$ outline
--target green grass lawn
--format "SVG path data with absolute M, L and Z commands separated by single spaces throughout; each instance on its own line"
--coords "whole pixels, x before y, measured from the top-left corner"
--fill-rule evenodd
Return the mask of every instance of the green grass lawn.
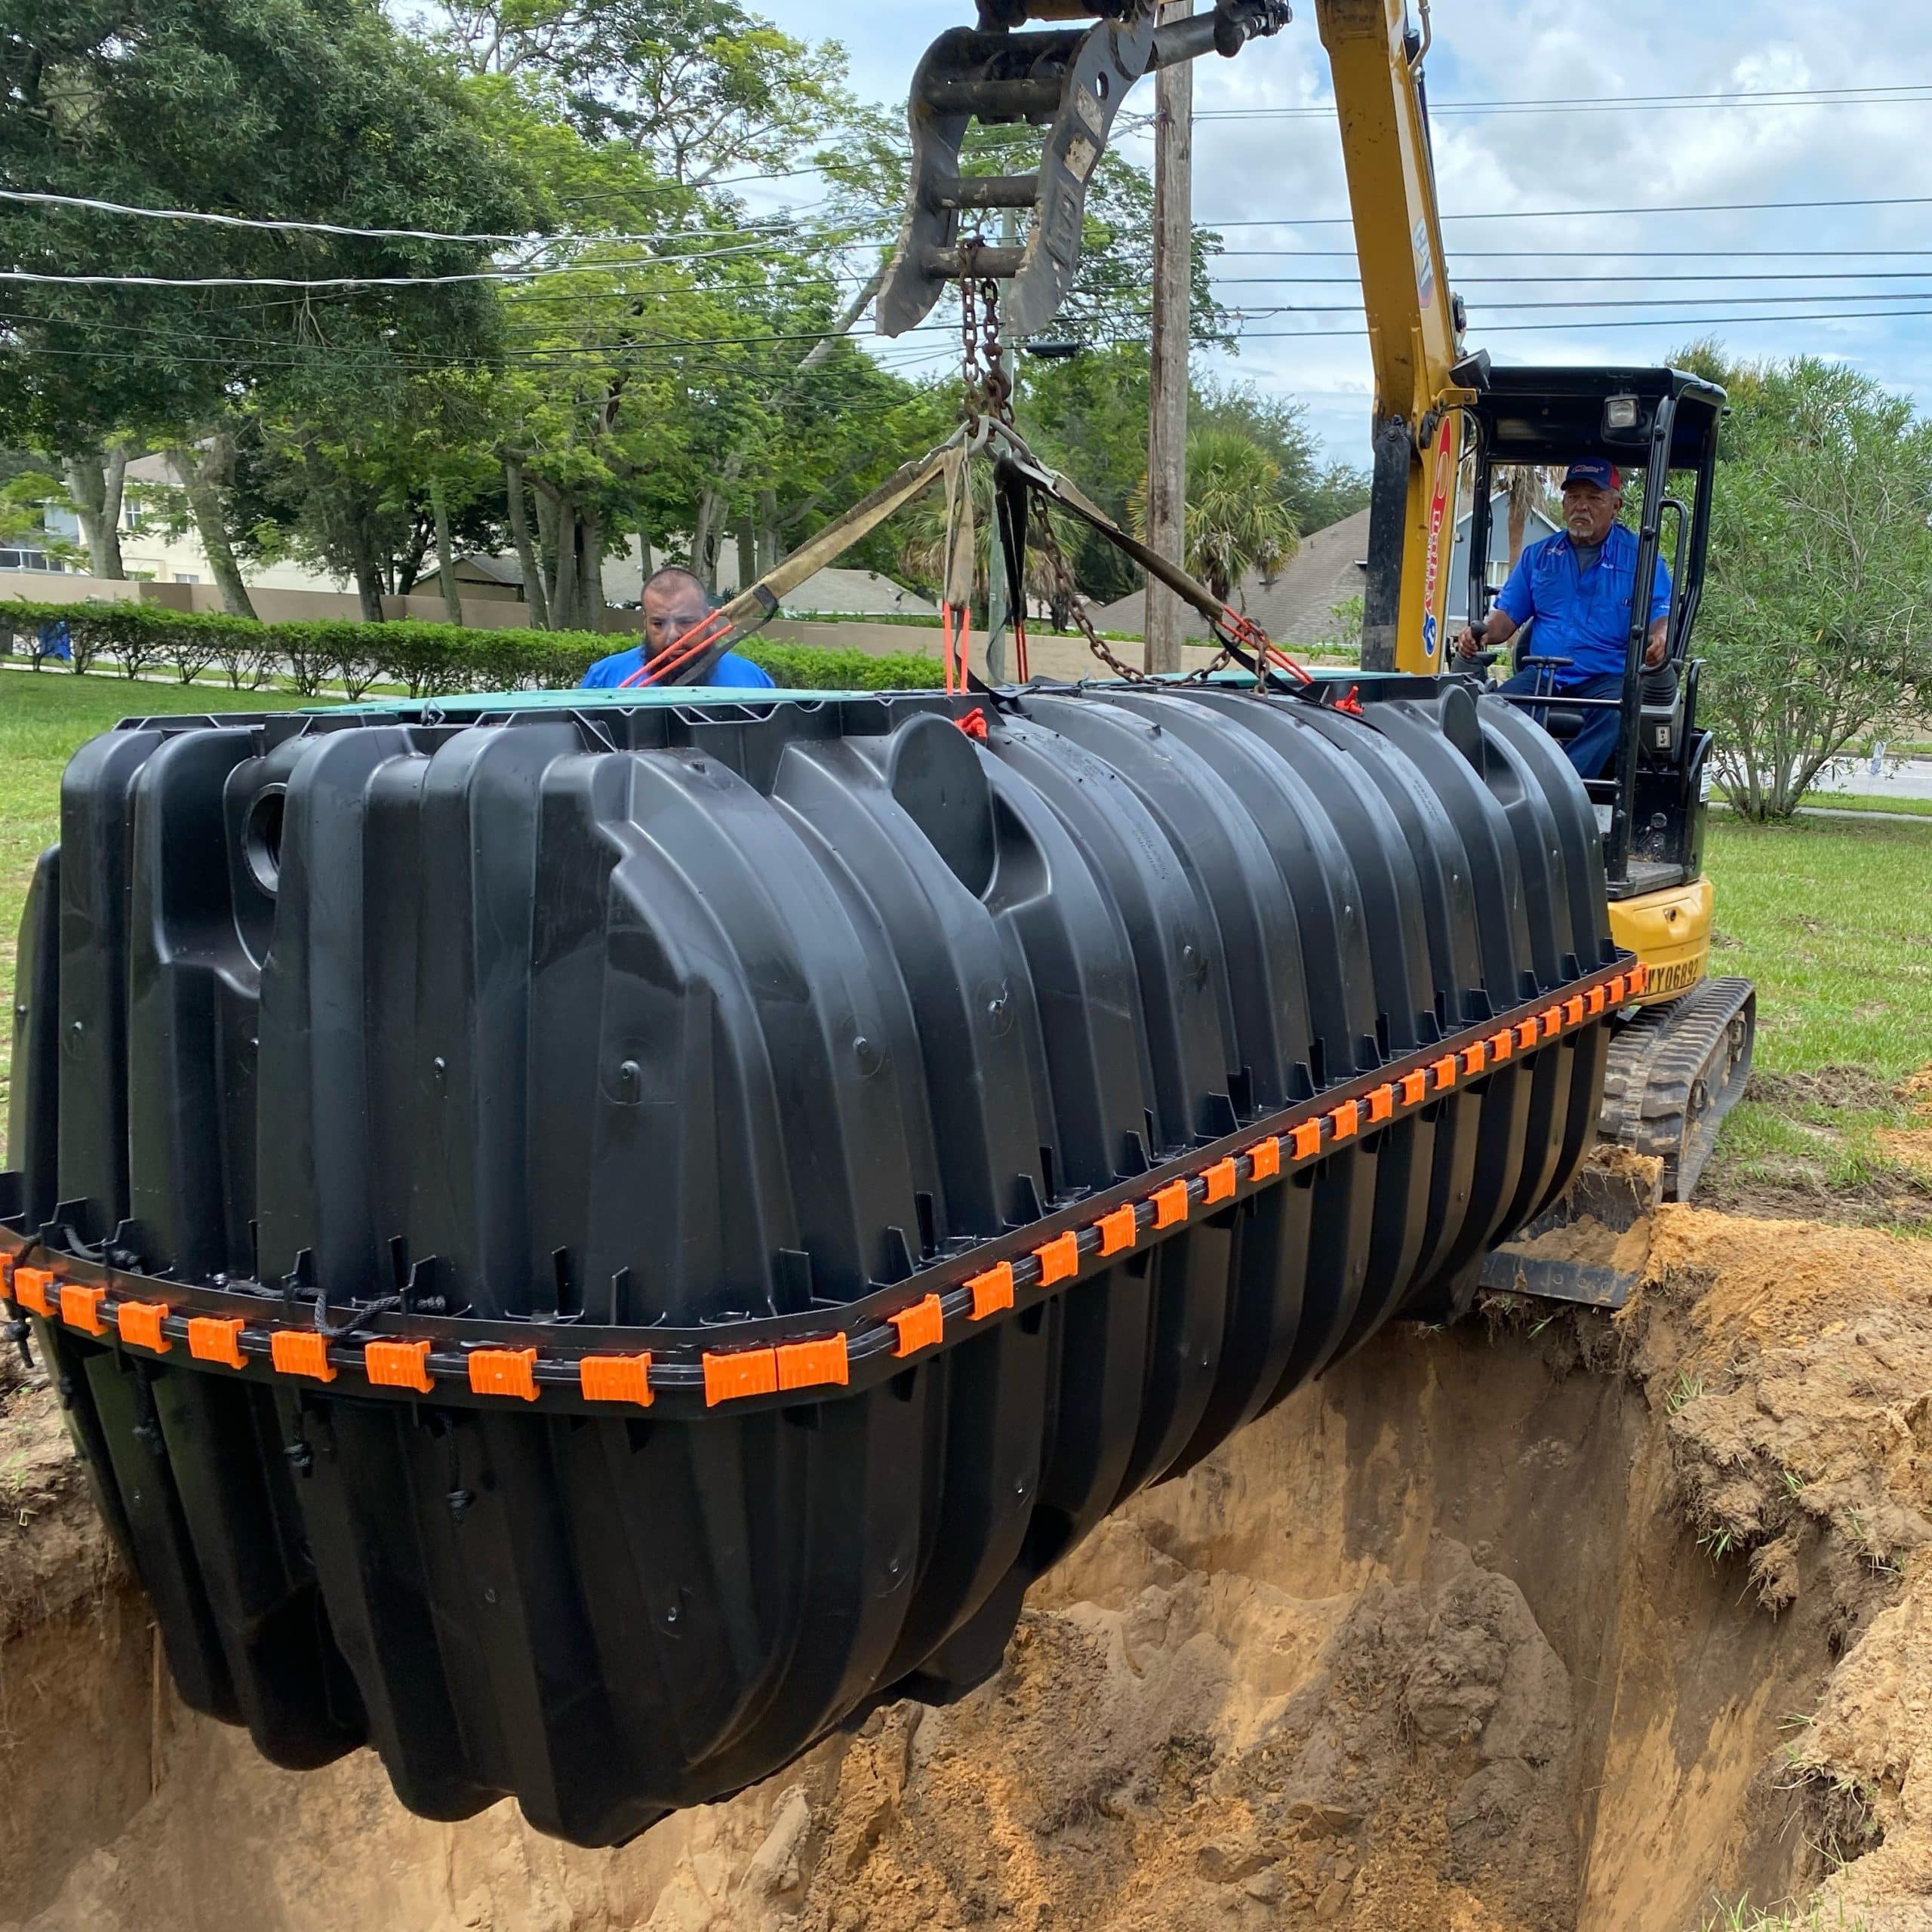
M 60 776 L 72 751 L 86 739 L 112 728 L 124 716 L 258 710 L 300 705 L 304 700 L 272 691 L 238 692 L 204 684 L 190 687 L 47 670 L 36 673 L 0 670 L 0 986 L 11 989 L 18 926 L 32 867 L 40 852 L 58 841 Z M 3 1131 L 11 1038 L 11 1024 L 0 1028 L 0 1131 Z
M 1896 1171 L 1875 1138 L 1915 1118 L 1891 1091 L 1906 1076 L 1932 1063 L 1932 825 L 1906 816 L 1803 819 L 1786 827 L 1758 827 L 1718 814 L 1710 822 L 1706 860 L 1719 894 L 1714 971 L 1752 977 L 1759 987 L 1758 1060 L 1767 1097 L 1743 1103 L 1727 1126 L 1719 1167 L 1742 1184 L 1780 1186 L 1795 1175 L 1834 1188 L 1862 1186 Z M 0 672 L 0 986 L 11 987 L 16 932 L 34 859 L 57 838 L 59 776 L 73 749 L 125 715 L 287 708 L 302 703 L 291 694 L 130 682 L 116 677 Z M 0 1028 L 0 1103 L 4 1100 L 11 1029 Z M 1821 1069 L 1859 1069 L 1819 1081 Z
M 1898 1160 L 1896 1133 L 1924 1127 L 1924 1118 L 1895 1092 L 1902 1081 L 1932 1063 L 1932 826 L 1913 817 L 1875 815 L 1868 819 L 1804 817 L 1787 826 L 1759 826 L 1714 815 L 1709 828 L 1706 866 L 1718 891 L 1713 971 L 1752 978 L 1758 989 L 1758 1069 L 1752 1095 L 1731 1115 L 1700 1196 L 1734 1206 L 1847 1212 L 1879 1224 L 1932 1229 L 1932 1177 Z

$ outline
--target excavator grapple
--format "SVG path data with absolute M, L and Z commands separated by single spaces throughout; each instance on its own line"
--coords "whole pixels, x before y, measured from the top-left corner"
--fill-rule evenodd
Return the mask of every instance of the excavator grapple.
M 1286 0 L 1217 0 L 1208 11 L 1158 24 L 1159 0 L 1111 0 L 1111 5 L 1057 5 L 1055 0 L 985 0 L 980 27 L 948 31 L 928 51 L 913 78 L 909 119 L 912 162 L 909 192 L 894 262 L 876 303 L 878 331 L 894 337 L 921 321 L 947 288 L 964 278 L 1011 281 L 1002 303 L 1008 333 L 1023 338 L 1044 328 L 1063 306 L 1081 260 L 1086 193 L 1128 93 L 1146 73 L 1214 51 L 1231 58 L 1252 38 L 1277 33 L 1291 17 Z M 1027 174 L 984 174 L 964 166 L 961 151 L 975 118 L 984 124 L 1031 125 L 1041 130 L 1039 165 Z M 989 245 L 977 238 L 979 223 L 991 211 L 1022 211 L 1028 219 L 1024 242 Z M 1103 16 L 1090 24 L 1018 33 L 1010 30 L 1030 14 Z
M 1567 1188 L 1595 1130 L 1613 1014 L 1644 990 L 1642 969 L 1612 946 L 1590 802 L 1549 737 L 1501 701 L 1422 678 L 1272 694 L 1229 685 L 1108 685 L 954 695 L 560 694 L 248 718 L 132 720 L 76 755 L 21 934 L 11 1161 L 0 1189 L 0 1276 L 55 1381 L 104 1512 L 149 1595 L 180 1694 L 297 1767 L 372 1744 L 407 1805 L 450 1820 L 512 1794 L 540 1829 L 596 1845 L 758 1780 L 884 1697 L 952 1698 L 995 1669 L 1029 1586 L 1134 1491 L 1182 1470 L 1397 1314 L 1465 1303 L 1484 1254 Z

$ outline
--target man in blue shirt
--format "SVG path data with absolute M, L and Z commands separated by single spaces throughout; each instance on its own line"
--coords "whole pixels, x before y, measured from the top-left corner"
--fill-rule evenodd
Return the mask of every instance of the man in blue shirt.
M 1506 644 L 1531 616 L 1537 619 L 1534 655 L 1567 660 L 1552 673 L 1521 671 L 1500 687 L 1504 693 L 1536 695 L 1554 691 L 1569 697 L 1621 697 L 1636 585 L 1638 537 L 1617 519 L 1622 499 L 1620 472 L 1607 460 L 1591 458 L 1571 464 L 1563 480 L 1563 531 L 1525 548 L 1480 633 L 1466 626 L 1458 645 L 1465 657 Z M 1584 712 L 1583 726 L 1564 748 L 1580 776 L 1600 777 L 1616 747 L 1620 721 L 1617 710 L 1591 709 Z M 1664 661 L 1671 589 L 1669 572 L 1659 557 L 1647 602 L 1649 629 L 1644 663 L 1654 669 Z
M 642 670 L 648 661 L 699 626 L 716 606 L 695 574 L 678 566 L 669 566 L 658 571 L 645 585 L 642 592 L 643 637 L 638 645 L 594 663 L 582 679 L 582 688 L 608 688 L 623 685 Z M 775 681 L 764 669 L 736 653 L 727 651 L 711 666 L 705 678 L 705 688 L 772 688 Z

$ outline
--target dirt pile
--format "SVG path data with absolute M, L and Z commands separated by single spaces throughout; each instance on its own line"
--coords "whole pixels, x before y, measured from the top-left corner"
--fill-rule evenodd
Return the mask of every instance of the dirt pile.
M 1814 1845 L 1830 1873 L 1824 1892 L 1831 1909 L 1873 1932 L 1932 1924 L 1932 1257 L 1924 1246 L 1856 1230 L 1747 1221 L 1675 1208 L 1660 1218 L 1646 1294 L 1630 1318 L 1644 1374 L 1660 1389 L 1686 1503 L 1708 1551 L 1743 1558 L 1761 1600 L 1776 1611 L 1804 1597 L 1825 1606 L 1828 1645 L 1845 1654 L 1817 1706 L 1789 1716 L 1782 1777 L 1803 1797 Z
M 618 1852 L 586 1854 L 535 1836 L 506 1806 L 456 1826 L 410 1818 L 366 1753 L 304 1777 L 263 1765 L 239 1736 L 183 1714 L 167 1695 L 63 1457 L 50 1451 L 48 1512 L 19 1533 L 69 1548 L 0 1654 L 12 1725 L 0 1754 L 16 1817 L 0 1877 L 0 1924 L 48 1932 L 331 1932 L 407 1925 L 414 1932 L 964 1932 L 1331 1925 L 1357 1932 L 1693 1932 L 1721 1909 L 1825 1890 L 1822 1924 L 1893 1932 L 1927 1924 L 1932 1867 L 1932 1249 L 1874 1233 L 1669 1210 L 1660 1220 L 1646 1287 L 1621 1319 L 1519 1317 L 1442 1332 L 1398 1329 L 1102 1529 L 1036 1595 L 1000 1675 L 949 1709 L 894 1706 L 732 1802 L 672 1820 Z

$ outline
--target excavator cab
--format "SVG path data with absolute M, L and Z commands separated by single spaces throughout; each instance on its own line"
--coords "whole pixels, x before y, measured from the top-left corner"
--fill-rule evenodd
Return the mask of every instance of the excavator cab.
M 1621 714 L 1616 753 L 1604 776 L 1586 781 L 1603 833 L 1608 889 L 1612 906 L 1694 886 L 1700 875 L 1711 737 L 1697 721 L 1700 666 L 1690 649 L 1703 583 L 1718 428 L 1727 406 L 1723 389 L 1699 377 L 1670 369 L 1494 368 L 1479 358 L 1464 368 L 1479 398 L 1470 411 L 1474 477 L 1468 610 L 1478 623 L 1491 601 L 1492 481 L 1503 468 L 1526 466 L 1559 472 L 1580 459 L 1602 458 L 1624 472 L 1626 510 L 1638 534 L 1638 583 L 1650 583 L 1660 557 L 1669 569 L 1671 587 L 1664 663 L 1647 669 L 1647 604 L 1633 608 L 1623 691 L 1608 698 L 1512 697 L 1559 740 L 1574 736 L 1590 710 L 1614 707 Z M 1517 669 L 1557 668 L 1556 661 L 1538 657 L 1534 623 L 1517 633 Z

